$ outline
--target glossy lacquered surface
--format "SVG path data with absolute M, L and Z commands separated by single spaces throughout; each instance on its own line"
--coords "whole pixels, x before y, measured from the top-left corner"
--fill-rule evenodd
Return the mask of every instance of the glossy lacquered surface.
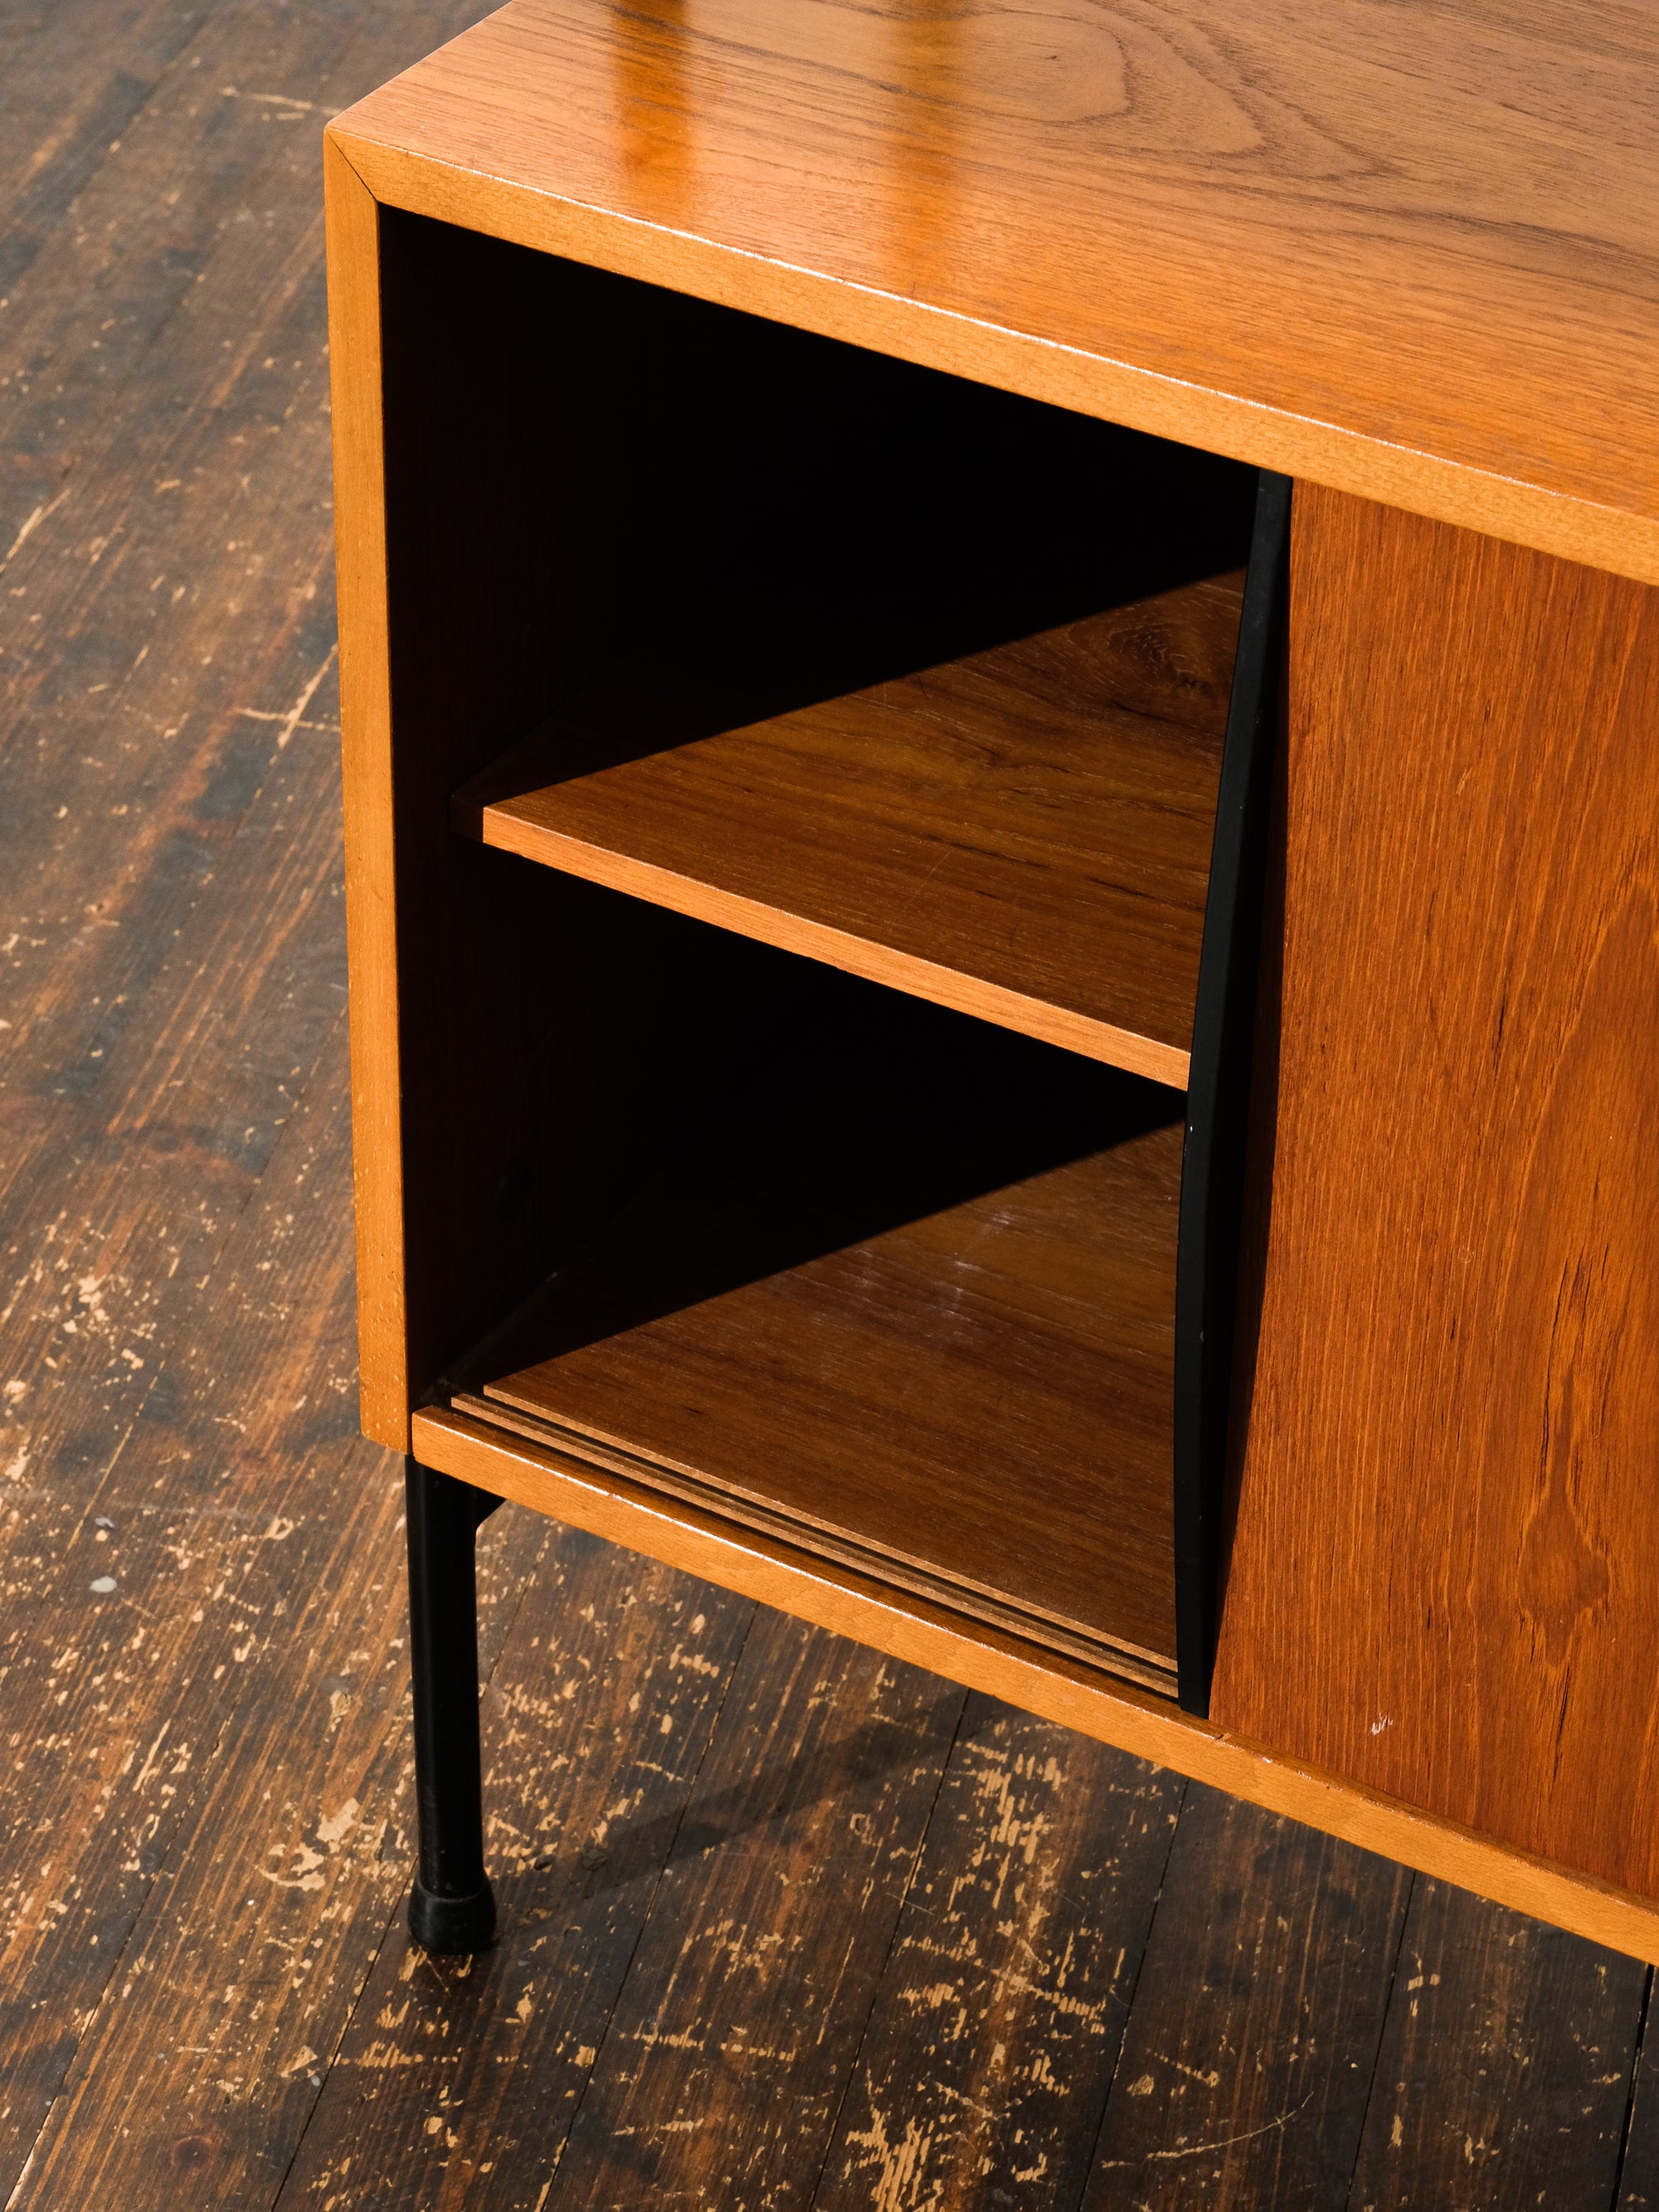
M 1492 6 L 1332 8 L 1297 0 L 1231 9 L 1205 0 L 1133 8 L 1030 0 L 974 12 L 892 0 L 702 0 L 624 8 L 587 0 L 518 0 L 336 121 L 333 134 L 380 200 L 529 242 L 1650 580 L 1659 576 L 1659 17 L 1556 0 L 1521 15 Z

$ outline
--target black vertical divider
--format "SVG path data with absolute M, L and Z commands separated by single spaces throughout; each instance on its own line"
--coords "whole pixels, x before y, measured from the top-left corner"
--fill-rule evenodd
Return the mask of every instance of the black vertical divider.
M 1260 479 L 1224 744 L 1194 1020 L 1180 1202 L 1176 1306 L 1174 1498 L 1178 1691 L 1182 1709 L 1207 1717 L 1218 1621 L 1218 1582 L 1247 1131 L 1284 614 L 1288 577 L 1291 480 L 1264 470 Z

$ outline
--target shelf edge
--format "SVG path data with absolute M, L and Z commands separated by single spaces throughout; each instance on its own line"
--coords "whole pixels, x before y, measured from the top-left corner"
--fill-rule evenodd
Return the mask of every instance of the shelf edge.
M 480 808 L 459 798 L 452 806 L 452 827 L 491 847 L 858 975 L 1181 1091 L 1188 1082 L 1191 1054 L 1178 1047 L 902 951 L 528 822 L 504 801 Z
M 815 1522 L 750 1494 L 587 1435 L 541 1419 L 512 1404 L 457 1393 L 451 1397 L 451 1410 L 542 1443 L 565 1462 L 574 1462 L 605 1476 L 616 1474 L 652 1494 L 659 1493 L 742 1525 L 794 1550 L 835 1564 L 994 1626 L 1044 1649 L 1053 1650 L 1172 1698 L 1176 1695 L 1176 1663 L 1154 1652 L 1056 1615 L 1047 1616 L 990 1589 L 950 1575 L 902 1552 L 884 1552 L 827 1522 Z

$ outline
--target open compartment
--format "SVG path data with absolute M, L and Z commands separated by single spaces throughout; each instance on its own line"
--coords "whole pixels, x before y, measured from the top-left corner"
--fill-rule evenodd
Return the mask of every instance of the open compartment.
M 1166 1692 L 1201 1711 L 1208 1689 L 1260 832 L 1286 502 L 1235 464 L 904 362 L 421 219 L 386 215 L 380 234 L 402 1244 L 392 1267 L 365 1245 L 365 1406 L 448 1402 L 464 1417 Z M 390 1333 L 400 1330 L 404 1381 L 385 1384 Z
M 604 666 L 453 798 L 459 832 L 1158 1079 L 1185 1083 L 1218 785 L 1255 485 L 1255 473 L 1213 457 L 726 310 L 639 288 L 640 370 L 649 377 L 648 439 L 621 561 L 617 619 Z
M 717 1080 L 689 1091 L 643 1188 L 452 1377 L 455 1407 L 706 1505 L 1168 1691 L 1175 1671 L 1172 1441 L 1176 1256 L 1183 1112 L 1179 1093 L 1014 1032 L 781 954 L 753 990 L 754 1019 Z

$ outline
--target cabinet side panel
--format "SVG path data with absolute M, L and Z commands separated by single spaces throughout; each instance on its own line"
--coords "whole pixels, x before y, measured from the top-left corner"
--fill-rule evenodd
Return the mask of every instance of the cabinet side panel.
M 1659 591 L 1313 486 L 1297 486 L 1292 550 L 1284 956 L 1270 1212 L 1260 1334 L 1212 1709 L 1216 1720 L 1346 1778 L 1646 1895 L 1659 1893 L 1659 1832 L 1650 1813 L 1659 1701 Z
M 364 1429 L 375 1440 L 400 1448 L 406 1438 L 408 1402 L 403 1297 L 402 1167 L 398 1124 L 399 1072 L 381 392 L 379 206 L 331 136 L 324 139 L 341 684 L 362 1413 Z

